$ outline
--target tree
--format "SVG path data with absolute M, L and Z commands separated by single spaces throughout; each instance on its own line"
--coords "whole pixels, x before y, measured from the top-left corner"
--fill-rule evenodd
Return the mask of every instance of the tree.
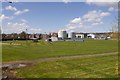
M 13 39 L 18 39 L 19 35 L 17 33 L 13 33 Z
M 26 39 L 26 34 L 27 36 L 26 31 L 25 33 L 24 31 L 20 33 L 20 39 Z
M 120 35 L 119 28 L 119 18 L 115 18 L 115 22 L 113 26 L 112 27 L 112 34 L 111 35 L 112 39 L 116 39 L 116 40 L 120 39 L 119 36 Z

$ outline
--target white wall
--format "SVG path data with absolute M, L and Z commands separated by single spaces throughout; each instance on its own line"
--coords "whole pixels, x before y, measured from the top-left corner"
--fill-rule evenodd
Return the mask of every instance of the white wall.
M 93 34 L 88 34 L 87 37 L 90 36 L 91 38 L 95 38 L 95 35 Z
M 84 35 L 82 34 L 76 34 L 76 38 L 84 38 Z

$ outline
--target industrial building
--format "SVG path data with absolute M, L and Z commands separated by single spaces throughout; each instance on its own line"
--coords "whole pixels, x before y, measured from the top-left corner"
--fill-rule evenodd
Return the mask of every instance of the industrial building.
M 96 39 L 112 39 L 112 32 L 105 32 L 101 33 L 103 32 L 99 33 L 81 33 L 71 32 L 67 33 L 67 31 L 63 30 L 61 30 L 57 32 L 53 32 L 49 34 L 28 34 L 24 32 L 22 32 L 19 34 L 15 33 L 9 34 L 2 34 L 2 40 L 27 40 L 31 39 L 36 38 L 40 40 L 41 39 L 42 40 L 51 39 L 51 41 L 59 41 L 57 40 L 62 41 L 63 41 L 67 39 L 68 40 L 72 39 L 71 40 L 78 38 L 81 39 L 87 38 Z
M 58 32 L 58 38 L 61 39 L 67 39 L 67 32 L 65 30 L 61 30 L 59 31 Z
M 74 39 L 76 37 L 75 32 L 69 32 L 68 35 L 69 40 L 70 39 Z
M 84 34 L 82 33 L 76 33 L 75 36 L 77 38 L 84 38 Z
M 87 38 L 91 38 L 94 39 L 95 37 L 95 35 L 93 34 L 89 34 L 88 33 Z

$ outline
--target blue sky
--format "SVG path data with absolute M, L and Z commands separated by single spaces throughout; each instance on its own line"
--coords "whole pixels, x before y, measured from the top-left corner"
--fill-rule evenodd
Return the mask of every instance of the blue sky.
M 66 3 L 62 2 L 18 2 L 14 3 L 14 1 L 12 4 L 3 2 L 2 5 L 2 14 L 0 17 L 2 21 L 2 25 L 3 33 L 20 33 L 21 31 L 25 31 L 27 27 L 27 32 L 30 33 L 43 33 L 48 32 L 46 33 L 52 32 L 56 32 L 60 30 L 67 30 L 68 32 L 72 31 L 77 32 L 103 32 L 110 31 L 111 27 L 112 27 L 115 20 L 115 16 L 116 18 L 118 14 L 117 7 L 114 5 L 117 3 L 109 3 L 111 2 L 103 3 L 95 3 L 77 2 L 70 2 Z

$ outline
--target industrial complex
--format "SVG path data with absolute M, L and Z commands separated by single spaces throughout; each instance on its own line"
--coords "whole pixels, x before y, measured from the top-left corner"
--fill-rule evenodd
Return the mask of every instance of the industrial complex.
M 2 37 L 3 42 L 5 40 L 27 40 L 34 39 L 41 40 L 52 41 L 56 41 L 60 40 L 58 41 L 67 40 L 82 39 L 86 38 L 93 39 L 111 39 L 112 37 L 112 32 L 97 33 L 83 33 L 79 32 L 81 33 L 73 32 L 68 32 L 64 30 L 60 30 L 57 32 L 52 32 L 48 34 L 47 33 L 43 34 L 29 34 L 25 32 L 23 32 L 19 34 L 15 33 L 9 34 L 4 34 L 3 32 Z

